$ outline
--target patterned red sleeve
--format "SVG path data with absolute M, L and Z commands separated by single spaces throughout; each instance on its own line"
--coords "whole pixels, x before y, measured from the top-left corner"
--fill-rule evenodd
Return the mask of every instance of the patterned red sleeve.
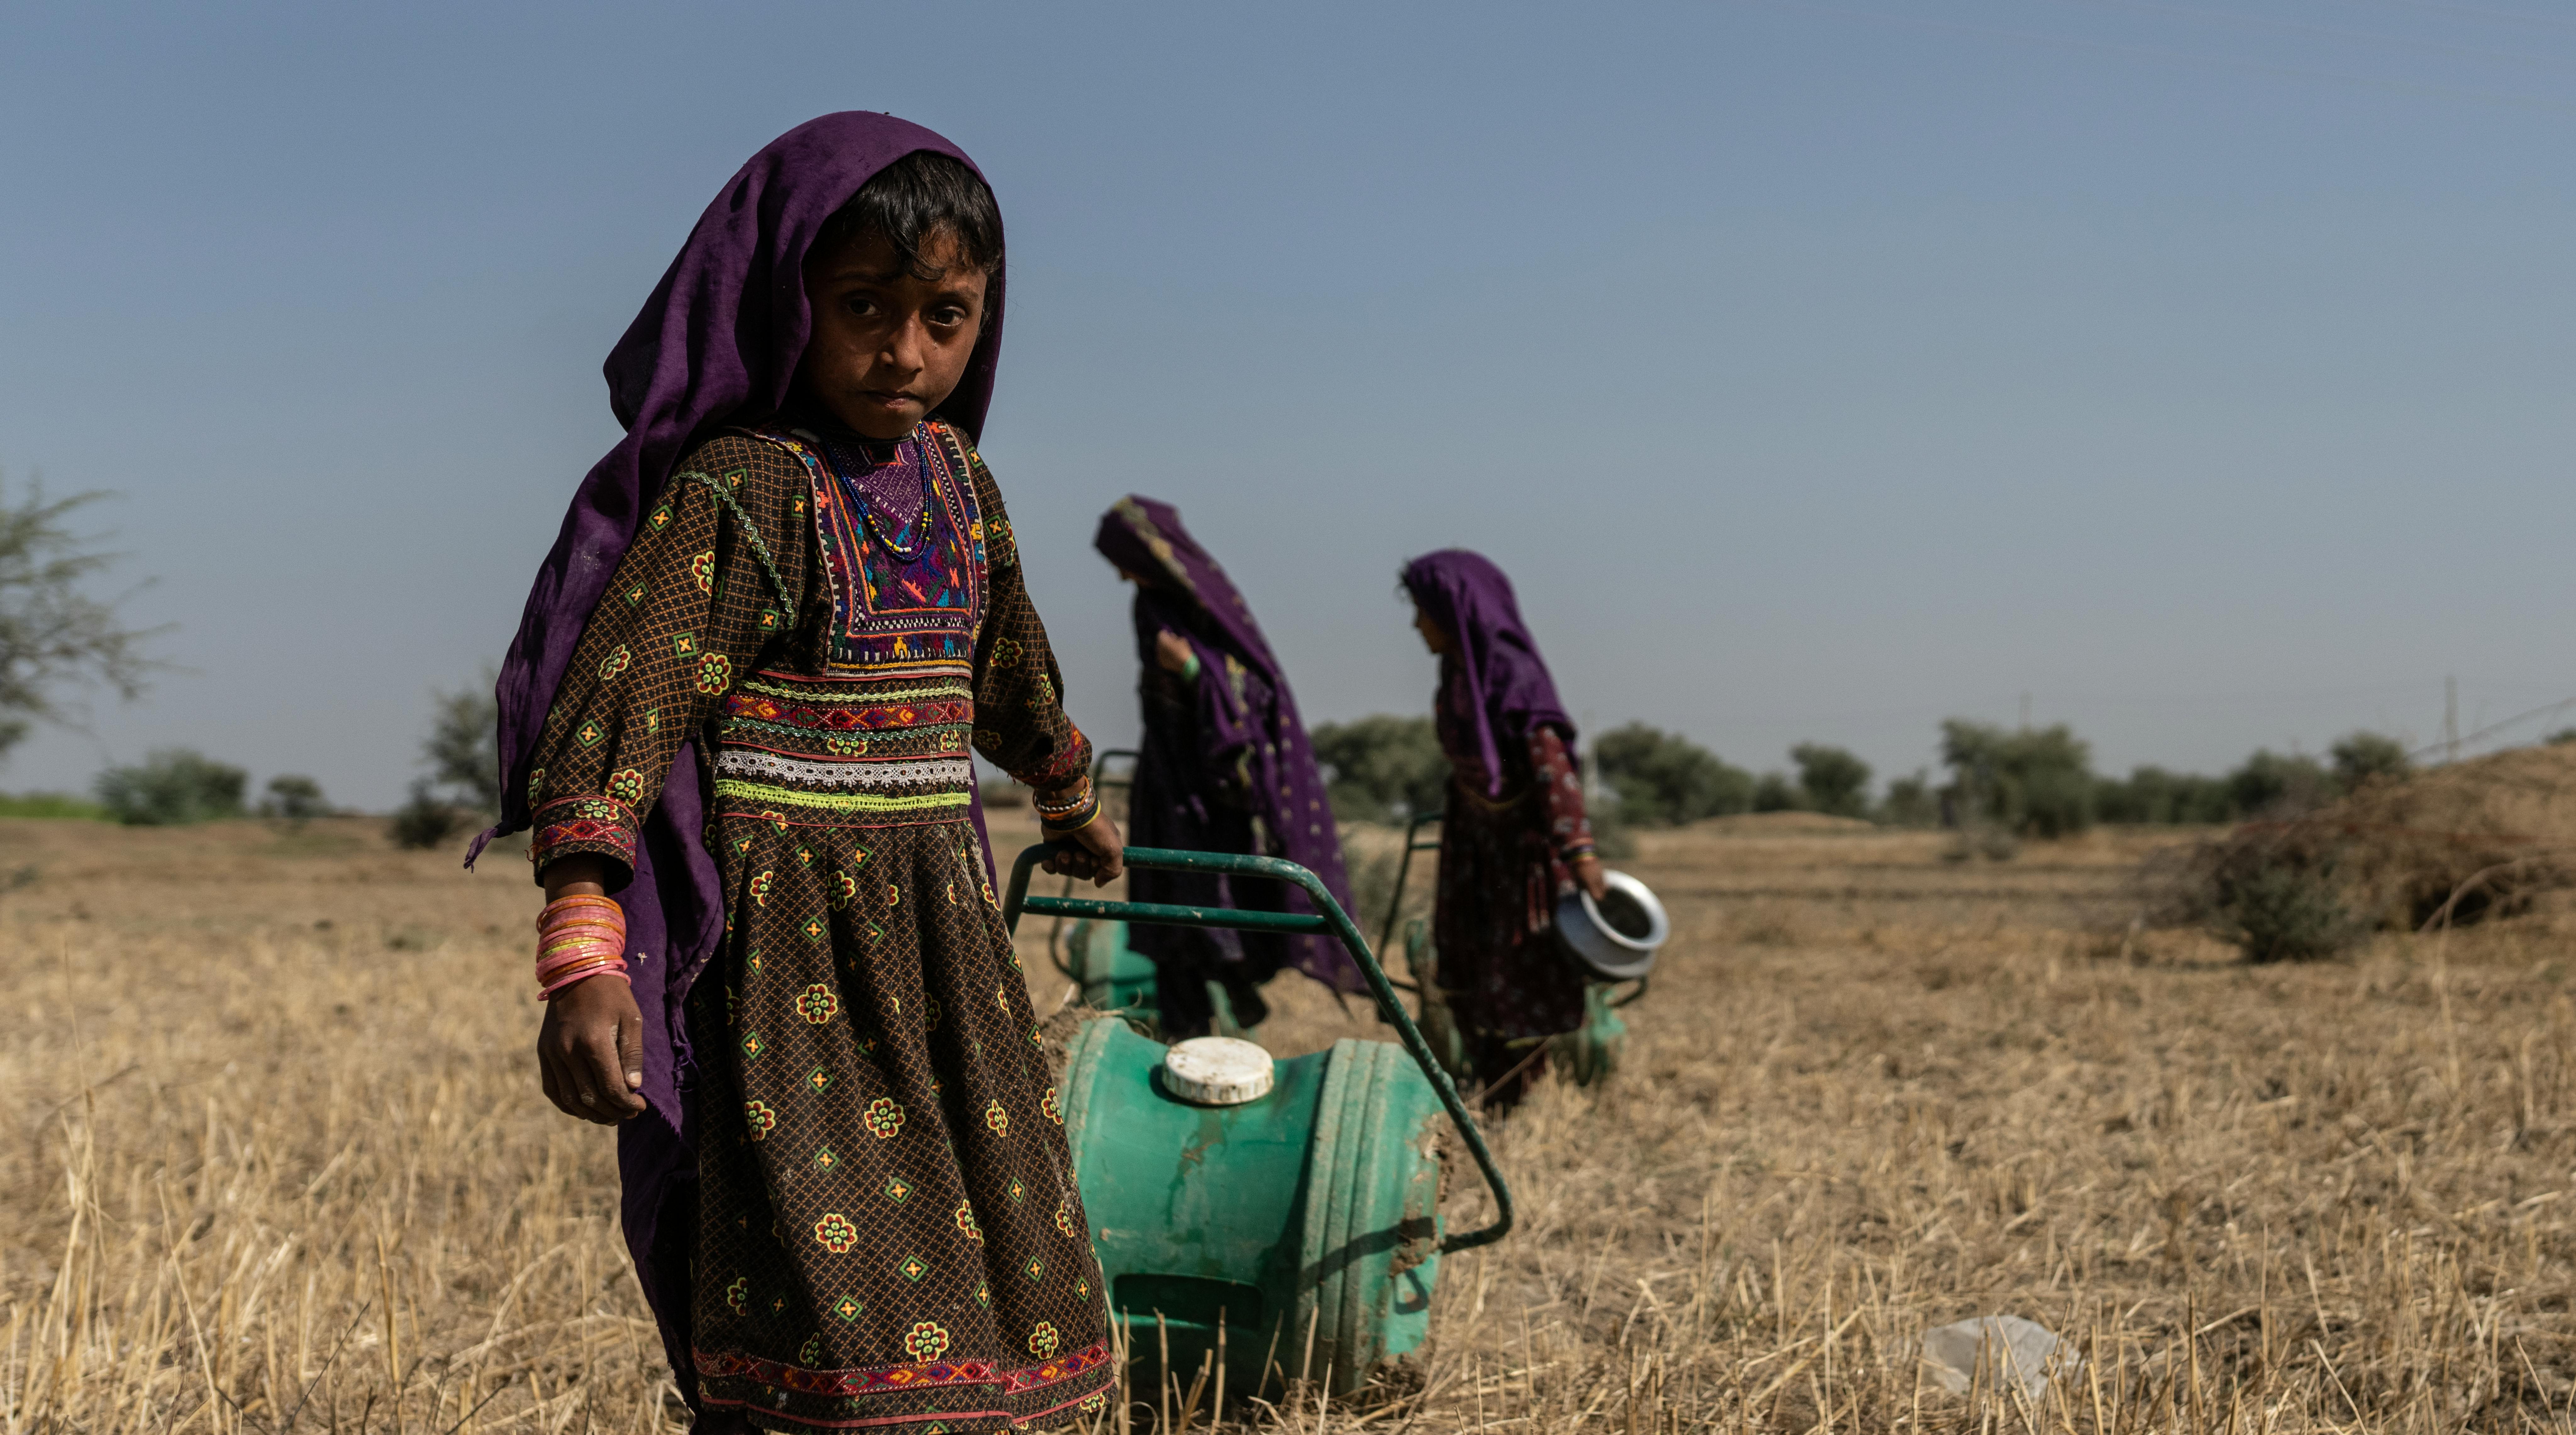
M 808 484 L 801 463 L 772 444 L 728 434 L 702 444 L 679 462 L 588 622 L 548 715 L 529 781 L 534 831 L 528 854 L 541 879 L 546 864 L 575 853 L 605 856 L 626 868 L 609 885 L 621 888 L 630 878 L 643 818 L 653 809 L 682 741 L 704 730 L 730 686 L 758 666 L 760 651 L 794 627 L 807 573 Z
M 969 462 L 982 519 L 990 598 L 975 652 L 975 750 L 1019 782 L 1044 792 L 1062 788 L 1089 773 L 1092 747 L 1063 709 L 1061 676 L 1042 621 L 1027 592 L 1010 524 L 995 482 L 980 458 L 969 450 Z
M 1529 749 L 1533 773 L 1543 790 L 1550 821 L 1550 837 L 1560 860 L 1569 862 L 1594 850 L 1595 844 L 1588 820 L 1580 768 L 1555 729 L 1541 724 L 1531 734 Z

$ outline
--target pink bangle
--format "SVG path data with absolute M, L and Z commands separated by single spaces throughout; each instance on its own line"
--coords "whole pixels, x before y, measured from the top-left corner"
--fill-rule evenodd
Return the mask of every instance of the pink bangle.
M 602 943 L 623 949 L 626 934 L 623 928 L 591 928 L 587 929 L 562 929 L 540 936 L 539 953 L 563 949 L 570 944 L 590 942 Z
M 556 897 L 536 918 L 536 989 L 547 1001 L 563 988 L 610 970 L 626 977 L 626 915 L 612 900 L 578 893 L 576 897 Z
M 560 963 L 551 967 L 540 975 L 539 984 L 541 988 L 555 985 L 574 972 L 614 966 L 623 967 L 623 958 L 612 955 L 592 954 L 584 959 Z
M 581 940 L 561 944 L 542 951 L 537 958 L 536 969 L 542 982 L 546 973 L 573 963 L 597 959 L 623 959 L 623 944 L 597 940 Z
M 619 946 L 603 942 L 585 942 L 560 948 L 541 954 L 536 964 L 540 977 L 547 971 L 559 969 L 566 965 L 589 960 L 623 958 L 623 949 Z
M 563 991 L 593 976 L 604 975 L 613 976 L 631 986 L 632 980 L 622 961 L 572 974 L 541 990 L 540 995 L 541 1000 L 551 1000 Z
M 623 954 L 628 936 L 624 910 L 609 897 L 589 894 L 573 894 L 551 900 L 536 918 L 539 940 L 534 975 L 544 1001 L 593 976 L 612 975 L 631 984 Z
M 576 914 L 597 916 L 623 924 L 624 918 L 623 910 L 612 898 L 589 894 L 574 894 L 552 899 L 537 916 L 537 925 L 541 928 Z
M 623 958 L 616 955 L 593 953 L 578 959 L 555 963 L 539 972 L 536 979 L 541 989 L 558 984 L 569 972 L 609 966 L 624 967 Z
M 567 964 L 586 960 L 612 958 L 623 959 L 623 945 L 604 941 L 591 940 L 564 944 L 540 953 L 535 967 L 540 974 Z
M 541 938 L 550 938 L 562 934 L 587 931 L 622 934 L 628 929 L 623 921 L 608 921 L 586 917 L 577 917 L 545 924 L 539 928 Z

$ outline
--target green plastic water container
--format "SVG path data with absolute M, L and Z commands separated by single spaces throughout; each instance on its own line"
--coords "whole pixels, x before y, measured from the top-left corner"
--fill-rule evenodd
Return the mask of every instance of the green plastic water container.
M 1127 923 L 1117 921 L 1085 920 L 1074 923 L 1066 936 L 1066 974 L 1080 984 L 1083 1004 L 1098 1010 L 1116 1012 L 1135 1010 L 1150 1012 L 1155 1008 L 1158 970 L 1152 961 L 1131 949 L 1127 937 Z
M 1158 1010 L 1159 967 L 1129 945 L 1127 922 L 1086 919 L 1073 924 L 1066 936 L 1067 961 L 1058 966 L 1079 984 L 1084 1004 L 1097 1010 L 1118 1013 L 1153 1030 Z M 1203 983 L 1213 1015 L 1211 1029 L 1218 1035 L 1237 1036 L 1245 1031 L 1236 1017 L 1233 1002 L 1222 984 L 1210 981 Z
M 1162 1068 L 1167 1050 L 1113 1018 L 1084 1026 L 1071 1048 L 1067 1077 L 1067 1133 L 1113 1308 L 1126 1320 L 1132 1361 L 1158 1378 L 1167 1340 L 1170 1371 L 1186 1388 L 1222 1340 L 1228 1396 L 1253 1395 L 1306 1373 L 1341 1394 L 1356 1390 L 1379 1363 L 1414 1349 L 1423 1340 L 1441 1251 L 1439 1139 L 1447 1124 L 1441 1098 L 1406 1051 L 1397 1044 L 1343 1040 L 1327 1051 L 1276 1062 L 1270 1091 L 1237 1105 L 1200 1105 L 1176 1097 Z
M 1124 852 L 1128 867 L 1272 879 L 1303 890 L 1313 912 L 1204 908 L 1028 894 L 1031 873 L 1055 847 L 1035 846 L 1018 854 L 1002 900 L 1005 923 L 1015 931 L 1021 914 L 1328 936 L 1342 943 L 1403 1045 L 1343 1040 L 1327 1051 L 1282 1062 L 1232 1039 L 1209 1039 L 1215 1052 L 1248 1062 L 1174 1073 L 1200 1044 L 1168 1048 L 1113 1018 L 1089 1022 L 1071 1045 L 1065 1088 L 1068 1136 L 1109 1295 L 1130 1336 L 1129 1359 L 1193 1383 L 1203 1362 L 1222 1350 L 1223 1394 L 1241 1398 L 1304 1376 L 1353 1392 L 1380 1362 L 1415 1348 L 1424 1337 L 1440 1255 L 1503 1240 L 1515 1224 L 1512 1194 L 1472 1116 L 1353 922 L 1313 871 L 1276 857 L 1131 847 Z M 1445 1235 L 1437 1209 L 1443 1116 L 1493 1195 L 1493 1220 L 1473 1231 Z

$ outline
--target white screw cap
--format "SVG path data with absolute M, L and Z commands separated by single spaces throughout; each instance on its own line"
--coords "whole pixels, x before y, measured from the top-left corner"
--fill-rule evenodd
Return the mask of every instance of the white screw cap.
M 1268 1094 L 1275 1082 L 1275 1062 L 1270 1053 L 1254 1042 L 1226 1037 L 1199 1037 L 1180 1042 L 1168 1050 L 1163 1062 L 1164 1085 L 1170 1094 L 1196 1104 L 1218 1106 L 1244 1105 Z

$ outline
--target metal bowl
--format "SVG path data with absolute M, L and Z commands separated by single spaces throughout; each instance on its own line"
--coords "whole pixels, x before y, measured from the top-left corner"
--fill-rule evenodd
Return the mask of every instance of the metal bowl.
M 1582 890 L 1558 903 L 1555 915 L 1559 942 L 1576 963 L 1598 981 L 1626 981 L 1644 977 L 1653 967 L 1657 951 L 1670 935 L 1670 921 L 1664 906 L 1640 880 L 1619 871 L 1604 872 L 1606 895 L 1600 903 Z

